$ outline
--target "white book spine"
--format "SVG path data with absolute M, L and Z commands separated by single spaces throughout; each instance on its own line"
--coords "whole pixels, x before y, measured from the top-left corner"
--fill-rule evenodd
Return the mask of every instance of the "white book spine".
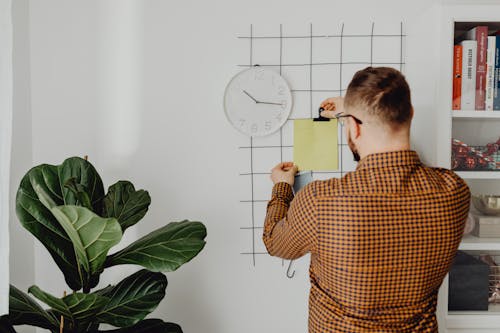
M 487 52 L 487 64 L 486 89 L 485 99 L 486 107 L 486 111 L 493 111 L 494 90 L 494 86 L 496 83 L 494 82 L 495 62 L 496 38 L 495 36 L 488 36 L 487 41 L 488 41 Z
M 469 40 L 465 40 L 461 42 L 463 48 L 462 59 L 462 80 L 461 103 L 461 110 L 475 110 L 475 99 L 476 79 L 477 45 L 477 41 Z

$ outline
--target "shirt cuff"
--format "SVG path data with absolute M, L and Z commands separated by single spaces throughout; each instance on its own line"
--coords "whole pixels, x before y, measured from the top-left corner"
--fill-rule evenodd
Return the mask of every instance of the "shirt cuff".
M 275 184 L 273 188 L 272 193 L 273 198 L 275 198 L 283 200 L 287 203 L 291 202 L 292 201 L 294 197 L 292 187 L 291 185 L 285 182 L 280 182 Z

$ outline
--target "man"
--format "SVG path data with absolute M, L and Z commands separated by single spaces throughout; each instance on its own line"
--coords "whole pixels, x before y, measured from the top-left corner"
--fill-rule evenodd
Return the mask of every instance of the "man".
M 309 333 L 348 332 L 437 332 L 436 307 L 438 290 L 449 269 L 460 242 L 469 208 L 470 192 L 465 182 L 451 171 L 439 168 L 431 168 L 422 164 L 416 152 L 410 150 L 410 126 L 413 115 L 409 87 L 403 75 L 395 69 L 369 67 L 356 73 L 348 87 L 345 98 L 330 98 L 322 103 L 324 117 L 336 118 L 343 123 L 349 146 L 358 162 L 356 170 L 339 179 L 312 182 L 293 196 L 292 187 L 298 167 L 291 163 L 281 163 L 272 170 L 271 178 L 274 183 L 272 198 L 268 204 L 263 236 L 264 243 L 271 255 L 287 259 L 299 258 L 310 251 L 310 258 Z

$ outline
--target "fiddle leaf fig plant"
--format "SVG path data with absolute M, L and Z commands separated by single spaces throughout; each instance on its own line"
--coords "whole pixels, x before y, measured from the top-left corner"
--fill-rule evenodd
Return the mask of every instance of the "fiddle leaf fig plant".
M 159 319 L 145 319 L 158 305 L 164 297 L 167 284 L 166 272 L 172 272 L 196 256 L 205 246 L 206 228 L 201 222 L 189 221 L 172 222 L 146 235 L 119 251 L 112 253 L 112 248 L 119 243 L 126 229 L 138 223 L 147 213 L 151 200 L 147 190 L 136 190 L 131 182 L 122 180 L 110 186 L 105 194 L 102 180 L 93 165 L 85 159 L 71 156 L 60 165 L 43 164 L 30 169 L 21 181 L 16 198 L 16 212 L 21 224 L 44 245 L 64 276 L 65 282 L 73 292 L 60 298 L 49 293 L 34 285 L 28 289 L 28 294 L 11 285 L 9 314 L 0 318 L 0 333 L 13 333 L 15 325 L 30 325 L 46 329 L 54 333 L 108 332 L 123 333 L 178 333 L 183 331 L 179 325 L 165 322 Z M 96 289 L 101 274 L 105 268 L 124 264 L 142 266 L 140 270 L 114 285 Z M 110 330 L 100 330 L 101 323 L 117 327 Z

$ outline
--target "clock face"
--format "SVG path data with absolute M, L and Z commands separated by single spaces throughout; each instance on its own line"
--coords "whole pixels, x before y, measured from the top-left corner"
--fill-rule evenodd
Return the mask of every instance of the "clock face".
M 242 71 L 234 76 L 226 88 L 224 99 L 225 112 L 229 121 L 236 129 L 242 133 L 253 137 L 260 136 L 265 136 L 276 132 L 286 121 L 290 114 L 292 106 L 292 96 L 288 85 L 284 78 L 274 71 L 261 68 L 262 67 L 254 67 Z

